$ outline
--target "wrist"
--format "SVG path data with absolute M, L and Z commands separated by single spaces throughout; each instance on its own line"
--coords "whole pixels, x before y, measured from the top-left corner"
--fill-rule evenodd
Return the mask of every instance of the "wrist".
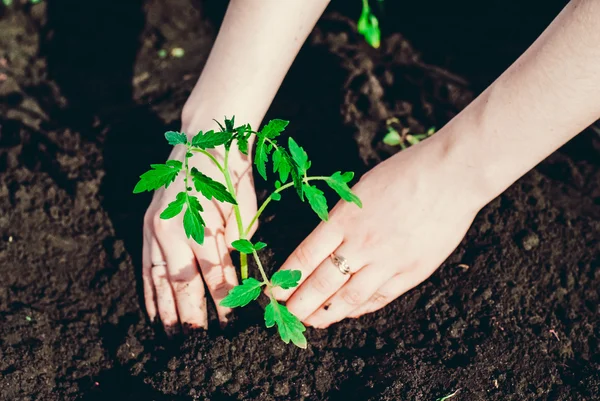
M 482 135 L 476 122 L 462 116 L 458 116 L 431 138 L 421 143 L 425 152 L 432 154 L 433 161 L 443 182 L 453 186 L 461 198 L 460 202 L 465 202 L 467 206 L 478 211 L 497 196 L 513 182 L 505 183 L 504 177 L 499 176 L 495 170 L 490 168 L 489 160 L 492 156 L 483 154 L 482 150 L 478 145 Z

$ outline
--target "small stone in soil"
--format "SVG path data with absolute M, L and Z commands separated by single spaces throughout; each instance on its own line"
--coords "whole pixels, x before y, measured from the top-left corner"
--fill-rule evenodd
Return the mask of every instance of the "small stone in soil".
M 222 385 L 231 379 L 232 375 L 232 372 L 224 368 L 218 368 L 214 373 L 211 379 L 213 385 L 218 387 Z
M 289 394 L 289 387 L 287 383 L 278 382 L 274 384 L 273 394 L 278 397 L 283 396 L 285 396 Z
M 539 245 L 540 241 L 539 237 L 538 236 L 535 232 L 529 231 L 525 233 L 524 233 L 521 238 L 521 244 L 524 250 L 529 251 L 535 248 Z

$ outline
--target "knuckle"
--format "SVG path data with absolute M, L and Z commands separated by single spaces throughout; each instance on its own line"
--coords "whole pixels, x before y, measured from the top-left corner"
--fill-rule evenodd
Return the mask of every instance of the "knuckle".
M 380 291 L 377 291 L 376 293 L 371 296 L 370 302 L 376 305 L 385 304 L 389 299 L 389 295 Z
M 364 295 L 359 290 L 355 289 L 348 289 L 343 291 L 342 295 L 342 299 L 348 304 L 354 306 L 358 306 L 364 303 L 365 299 Z
M 313 281 L 313 288 L 320 293 L 325 294 L 329 293 L 330 292 L 332 287 L 331 283 L 327 278 L 320 275 L 316 275 Z
M 145 213 L 144 218 L 144 226 L 148 229 L 152 230 L 153 231 L 157 231 L 161 229 L 164 225 L 165 221 L 164 220 L 160 218 L 160 214 L 153 210 L 150 209 Z
M 175 293 L 185 293 L 190 284 L 188 280 L 178 279 L 180 280 L 171 280 L 171 285 Z
M 312 259 L 312 255 L 311 251 L 305 246 L 301 245 L 294 251 L 293 255 L 301 266 L 309 266 Z

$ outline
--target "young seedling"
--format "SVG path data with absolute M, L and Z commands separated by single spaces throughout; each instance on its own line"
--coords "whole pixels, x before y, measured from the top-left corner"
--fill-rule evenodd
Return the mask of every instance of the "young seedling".
M 184 191 L 178 193 L 175 198 L 159 216 L 163 219 L 173 218 L 183 212 L 183 226 L 186 236 L 199 244 L 203 244 L 205 223 L 201 215 L 203 208 L 196 194 L 199 193 L 207 199 L 230 203 L 235 213 L 239 236 L 231 245 L 240 252 L 241 284 L 233 288 L 219 305 L 232 308 L 245 306 L 259 297 L 264 292 L 270 301 L 264 312 L 265 323 L 268 328 L 276 325 L 281 339 L 286 343 L 291 342 L 300 348 L 306 348 L 305 327 L 285 306 L 277 302 L 271 293 L 274 287 L 289 289 L 297 286 L 301 277 L 301 271 L 279 271 L 268 278 L 258 253 L 268 245 L 262 242 L 252 242 L 248 233 L 270 202 L 281 200 L 283 190 L 293 187 L 302 201 L 306 199 L 313 210 L 324 221 L 328 221 L 328 206 L 323 192 L 313 184 L 323 181 L 344 200 L 362 207 L 361 201 L 351 190 L 348 185 L 354 174 L 350 172 L 337 172 L 330 176 L 308 176 L 311 164 L 305 151 L 290 137 L 287 149 L 276 141 L 289 122 L 278 119 L 272 120 L 259 131 L 252 130 L 249 124 L 235 127 L 233 118 L 224 120 L 224 125 L 218 123 L 220 131 L 200 132 L 189 139 L 185 133 L 170 131 L 164 133 L 168 143 L 174 146 L 185 146 L 187 150 L 184 160 L 168 160 L 163 164 L 152 164 L 150 170 L 142 174 L 133 192 L 153 191 L 162 187 L 167 188 L 181 173 L 184 183 Z M 254 163 L 259 174 L 267 181 L 267 164 L 272 156 L 272 170 L 278 177 L 274 184 L 275 188 L 262 204 L 250 222 L 243 223 L 229 168 L 229 158 L 234 142 L 241 153 L 248 155 L 249 139 L 253 134 L 256 138 Z M 189 159 L 198 154 L 208 157 L 223 175 L 226 186 L 194 168 L 189 169 Z M 248 276 L 248 254 L 254 259 L 260 273 L 261 280 Z M 221 146 L 225 149 L 223 161 L 219 161 L 209 150 Z
M 381 39 L 381 33 L 379 27 L 379 22 L 376 16 L 372 12 L 369 4 L 369 0 L 362 0 L 362 11 L 357 24 L 357 29 L 360 34 L 364 36 L 365 40 L 374 48 L 379 48 Z
M 402 150 L 403 150 L 410 146 L 414 145 L 431 136 L 436 132 L 435 126 L 430 128 L 424 133 L 416 134 L 410 134 L 408 129 L 404 129 L 399 132 L 394 126 L 399 122 L 395 117 L 387 120 L 387 132 L 383 139 L 384 143 L 390 146 L 400 146 Z

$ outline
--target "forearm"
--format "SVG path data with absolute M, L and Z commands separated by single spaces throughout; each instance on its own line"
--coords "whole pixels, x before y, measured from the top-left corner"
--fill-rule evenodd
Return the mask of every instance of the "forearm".
M 254 128 L 259 124 L 270 105 L 283 79 L 302 45 L 327 5 L 327 0 L 261 0 L 257 1 L 239 0 L 231 0 L 217 38 L 203 71 L 182 112 L 183 130 L 207 129 L 213 118 L 222 119 L 225 114 L 229 117 L 234 114 L 238 123 L 251 123 Z
M 596 0 L 578 0 L 570 3 L 540 37 L 507 71 L 446 127 L 439 141 L 442 145 L 447 158 L 472 190 L 483 196 L 485 203 L 500 193 L 539 162 L 600 117 L 600 23 L 600 2 Z

